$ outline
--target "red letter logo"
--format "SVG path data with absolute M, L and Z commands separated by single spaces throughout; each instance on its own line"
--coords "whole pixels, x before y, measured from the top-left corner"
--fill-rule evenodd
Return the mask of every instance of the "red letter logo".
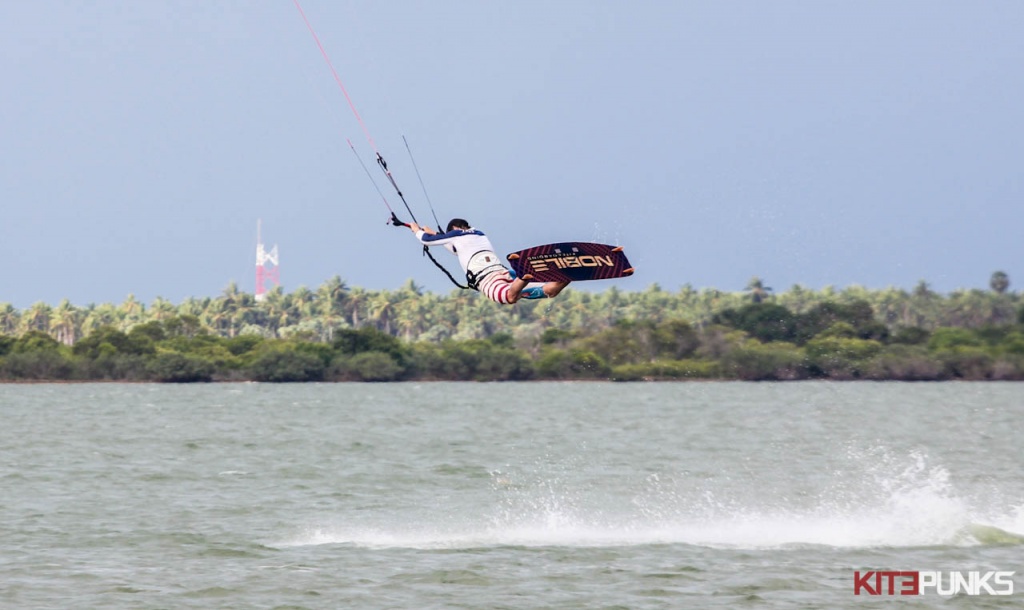
M 867 571 L 862 576 L 860 572 L 856 570 L 854 577 L 854 595 L 861 595 L 861 589 L 863 588 L 868 595 L 878 595 L 879 593 L 878 589 L 872 589 L 869 583 L 870 578 L 876 574 L 872 571 Z

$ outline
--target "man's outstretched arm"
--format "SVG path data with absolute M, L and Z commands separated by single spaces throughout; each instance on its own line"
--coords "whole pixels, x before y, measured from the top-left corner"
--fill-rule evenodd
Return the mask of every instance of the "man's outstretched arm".
M 422 227 L 413 221 L 408 224 L 409 227 L 413 234 L 417 234 L 421 231 L 429 235 L 433 235 L 437 233 L 428 226 L 422 226 Z

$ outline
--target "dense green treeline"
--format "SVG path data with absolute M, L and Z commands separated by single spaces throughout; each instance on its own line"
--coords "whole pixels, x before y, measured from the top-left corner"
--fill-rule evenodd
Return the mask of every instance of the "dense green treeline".
M 745 380 L 832 379 L 1024 379 L 1024 313 L 1019 295 L 1007 291 L 1008 277 L 993 273 L 991 291 L 971 290 L 939 295 L 922 282 L 911 292 L 895 289 L 873 291 L 858 287 L 813 291 L 797 286 L 775 295 L 754 277 L 745 293 L 683 288 L 674 294 L 656 286 L 631 294 L 613 288 L 599 294 L 570 290 L 557 299 L 500 307 L 469 291 L 456 291 L 444 297 L 423 292 L 410 282 L 399 291 L 363 291 L 334 278 L 315 291 L 301 288 L 288 295 L 276 289 L 261 302 L 231 286 L 217 299 L 190 299 L 176 306 L 160 298 L 148 307 L 130 297 L 120 305 L 76 307 L 65 301 L 55 307 L 39 303 L 23 311 L 0 303 L 0 380 L 113 380 L 181 382 L 231 380 L 286 381 L 383 381 L 417 379 L 496 380 L 557 379 L 741 379 Z

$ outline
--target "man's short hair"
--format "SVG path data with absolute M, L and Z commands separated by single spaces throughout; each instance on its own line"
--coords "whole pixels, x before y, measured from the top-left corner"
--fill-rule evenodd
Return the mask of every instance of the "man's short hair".
M 454 218 L 448 223 L 447 227 L 446 232 L 451 232 L 454 228 L 465 229 L 470 229 L 470 224 L 466 220 L 459 218 Z

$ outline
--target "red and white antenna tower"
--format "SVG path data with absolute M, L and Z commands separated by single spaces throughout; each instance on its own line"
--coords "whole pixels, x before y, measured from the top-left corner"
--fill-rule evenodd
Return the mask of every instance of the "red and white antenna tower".
M 278 266 L 279 262 L 277 245 L 275 244 L 269 251 L 265 251 L 261 236 L 261 220 L 258 219 L 257 230 L 256 267 L 255 300 L 258 302 L 265 298 L 266 288 L 266 282 L 271 281 L 275 287 L 279 285 L 279 270 Z M 273 266 L 268 268 L 268 263 Z

